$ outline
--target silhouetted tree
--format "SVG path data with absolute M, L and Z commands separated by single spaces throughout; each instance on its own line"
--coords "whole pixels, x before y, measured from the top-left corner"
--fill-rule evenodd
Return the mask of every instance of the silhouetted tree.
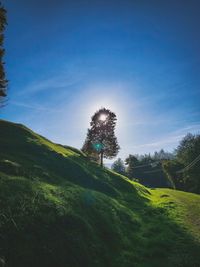
M 178 171 L 184 168 L 184 167 L 181 163 L 176 160 L 164 160 L 162 163 L 162 168 L 165 173 L 166 173 L 167 177 L 171 182 L 172 187 L 175 189 L 184 190 L 184 181 L 182 175 L 177 173 Z
M 176 156 L 174 160 L 170 160 L 166 162 L 164 162 L 163 167 L 168 176 L 171 178 L 176 188 L 177 189 L 196 193 L 200 193 L 200 138 L 200 134 L 194 135 L 189 133 L 182 139 L 179 145 L 176 150 Z
M 3 7 L 1 3 L 0 4 L 0 105 L 1 107 L 7 94 L 6 93 L 7 85 L 7 81 L 5 77 L 5 72 L 3 58 L 5 51 L 3 47 L 4 35 L 3 33 L 5 29 L 6 23 L 7 25 L 6 15 L 6 11 Z
M 131 179 L 133 179 L 135 176 L 135 167 L 139 165 L 140 163 L 137 157 L 133 155 L 130 154 L 125 160 L 125 164 L 127 165 L 127 170 L 126 168 L 127 176 Z
M 116 124 L 116 120 L 117 120 L 115 113 L 112 112 L 108 109 L 102 108 L 99 110 L 92 116 L 90 126 L 91 124 L 91 128 L 88 131 L 86 139 L 82 149 L 86 154 L 94 156 L 94 155 L 97 156 L 98 160 L 100 159 L 100 163 L 102 167 L 103 165 L 103 158 L 107 158 L 110 159 L 116 156 L 117 155 L 120 148 L 118 144 L 118 142 L 114 132 Z
M 159 150 L 161 151 L 155 151 L 153 156 L 152 157 L 153 160 L 160 161 L 165 160 L 169 160 L 174 158 L 174 154 L 169 152 L 164 151 L 164 149 Z
M 114 162 L 111 167 L 112 170 L 120 174 L 125 175 L 125 166 L 123 160 L 120 158 L 119 158 L 115 161 Z

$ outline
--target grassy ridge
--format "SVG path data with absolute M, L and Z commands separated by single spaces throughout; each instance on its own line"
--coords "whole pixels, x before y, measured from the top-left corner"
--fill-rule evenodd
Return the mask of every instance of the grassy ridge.
M 181 266 L 190 267 L 199 266 L 200 258 L 199 252 L 200 248 L 200 227 L 199 223 L 200 205 L 200 196 L 192 194 L 165 189 L 150 190 L 139 184 L 131 181 L 124 177 L 106 169 L 102 169 L 94 163 L 89 162 L 85 156 L 80 151 L 70 147 L 65 147 L 51 142 L 21 125 L 0 121 L 0 255 L 5 257 L 7 266 L 69 267 L 90 266 L 132 267 Z

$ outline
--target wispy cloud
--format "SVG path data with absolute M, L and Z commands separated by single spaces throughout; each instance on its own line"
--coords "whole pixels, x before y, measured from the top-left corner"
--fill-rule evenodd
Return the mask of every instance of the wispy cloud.
M 190 132 L 190 133 L 197 134 L 195 133 L 200 133 L 200 124 L 196 124 L 192 125 L 189 125 L 187 126 L 170 133 L 157 141 L 149 143 L 141 144 L 133 146 L 131 147 L 134 149 L 139 149 L 137 150 L 143 149 L 141 150 L 145 149 L 147 153 L 148 152 L 152 152 L 152 148 L 154 152 L 155 150 L 163 148 L 168 149 L 169 144 L 170 145 L 174 145 L 174 148 L 185 135 Z
M 80 82 L 83 78 L 85 74 L 72 68 L 70 71 L 68 67 L 66 70 L 62 70 L 60 71 L 47 76 L 48 77 L 38 80 L 37 80 L 25 86 L 21 90 L 17 92 L 17 95 L 21 97 L 24 96 L 30 96 L 34 94 L 40 93 L 44 91 L 49 91 L 49 93 L 52 93 L 54 89 L 57 94 L 59 89 L 59 93 L 62 93 L 63 89 L 67 89 L 73 86 L 73 88 L 74 88 L 76 84 Z
M 52 108 L 45 107 L 40 105 L 35 104 L 31 104 L 15 101 L 10 101 L 10 104 L 20 107 L 26 108 L 29 109 L 36 111 L 54 112 L 58 112 L 60 110 L 56 110 Z

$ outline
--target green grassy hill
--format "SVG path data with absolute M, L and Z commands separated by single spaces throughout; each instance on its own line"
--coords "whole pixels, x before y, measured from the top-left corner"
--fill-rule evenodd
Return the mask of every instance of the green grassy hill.
M 0 257 L 5 258 L 6 266 L 35 267 L 135 267 L 157 267 L 164 266 L 196 267 L 200 266 L 200 196 L 198 195 L 165 189 L 157 189 L 151 190 L 107 169 L 102 169 L 94 163 L 89 162 L 82 152 L 76 149 L 55 144 L 33 132 L 24 126 L 0 120 Z

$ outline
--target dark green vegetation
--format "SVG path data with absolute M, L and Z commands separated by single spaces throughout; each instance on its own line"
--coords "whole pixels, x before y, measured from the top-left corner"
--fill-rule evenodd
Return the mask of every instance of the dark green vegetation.
M 171 179 L 166 173 L 166 172 L 163 168 L 163 167 L 162 163 L 167 160 L 171 160 L 175 157 L 172 153 L 166 152 L 162 149 L 160 151 L 156 151 L 153 155 L 149 154 L 139 155 L 132 155 L 130 154 L 125 160 L 126 167 L 125 169 L 125 173 L 129 178 L 129 179 L 137 181 L 146 186 L 155 188 L 157 187 L 161 187 L 174 188 L 174 184 Z M 121 173 L 118 171 L 119 166 L 119 161 L 117 165 L 118 167 L 118 168 L 114 168 L 116 172 Z M 123 167 L 123 163 L 120 163 L 121 167 Z
M 200 260 L 200 196 L 194 194 L 175 191 L 168 189 L 159 189 L 151 190 L 120 175 L 106 169 L 102 169 L 96 164 L 89 161 L 79 150 L 55 144 L 40 136 L 23 126 L 3 121 L 0 121 L 0 257 L 5 257 L 6 266 L 12 267 L 16 266 L 25 267 L 29 266 L 54 267 L 105 266 L 112 267 L 148 267 L 165 266 L 198 267 Z
M 172 160 L 167 161 L 162 164 L 164 169 L 166 173 L 169 178 L 173 183 L 175 188 L 177 189 L 200 194 L 200 134 L 195 135 L 187 134 L 181 141 L 176 151 L 176 157 Z
M 125 175 L 126 175 L 126 170 L 123 160 L 120 158 L 119 158 L 115 161 L 114 162 L 111 167 L 112 170 L 120 174 Z
M 178 146 L 173 153 L 166 152 L 162 149 L 158 152 L 156 152 L 152 155 L 148 154 L 142 155 L 130 155 L 126 158 L 125 163 L 127 166 L 125 169 L 125 174 L 131 179 L 139 182 L 146 186 L 155 188 L 156 187 L 166 187 L 184 191 L 189 192 L 196 193 L 200 194 L 200 134 L 193 135 L 189 133 L 181 140 Z M 113 168 L 116 172 L 121 173 L 120 169 L 124 167 L 122 161 L 116 160 L 113 165 Z
M 3 8 L 1 2 L 0 4 L 0 106 L 3 104 L 6 96 L 7 85 L 7 81 L 5 77 L 4 60 L 3 61 L 4 53 L 5 51 L 3 47 L 4 39 L 4 33 L 5 27 L 7 23 L 6 14 L 6 10 Z

